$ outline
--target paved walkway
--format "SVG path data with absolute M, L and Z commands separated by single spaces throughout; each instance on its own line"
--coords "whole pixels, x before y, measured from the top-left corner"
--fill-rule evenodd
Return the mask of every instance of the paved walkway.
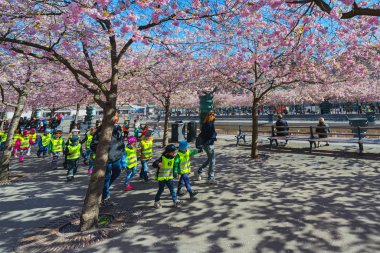
M 319 153 L 308 155 L 307 146 L 291 142 L 285 149 L 270 151 L 265 146 L 262 152 L 266 155 L 259 161 L 249 160 L 249 149 L 243 146 L 235 147 L 233 142 L 220 139 L 216 145 L 218 186 L 209 186 L 204 181 L 192 183 L 193 188 L 200 192 L 196 201 L 190 202 L 187 197 L 182 197 L 184 204 L 181 209 L 173 209 L 168 190 L 164 192 L 162 201 L 164 208 L 157 210 L 152 207 L 157 183 L 145 184 L 135 178 L 133 184 L 135 191 L 125 193 L 122 189 L 122 178 L 115 183 L 111 193 L 114 200 L 124 207 L 143 211 L 142 218 L 136 223 L 131 224 L 127 231 L 116 237 L 91 246 L 78 252 L 216 252 L 375 252 L 380 252 L 380 147 L 368 146 L 365 155 L 358 157 L 356 145 L 334 145 L 321 148 Z M 81 169 L 75 182 L 65 183 L 65 170 L 50 171 L 46 166 L 49 160 L 29 159 L 21 166 L 15 163 L 11 170 L 30 175 L 30 179 L 13 185 L 0 187 L 0 252 L 12 252 L 18 241 L 28 230 L 48 223 L 64 215 L 80 211 L 88 181 L 85 168 Z M 206 158 L 202 154 L 192 162 L 194 168 Z

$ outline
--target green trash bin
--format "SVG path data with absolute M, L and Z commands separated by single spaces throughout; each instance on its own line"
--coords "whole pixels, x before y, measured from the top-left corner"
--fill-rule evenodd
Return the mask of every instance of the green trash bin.
M 368 126 L 368 120 L 364 118 L 358 118 L 354 119 L 350 119 L 349 122 L 350 126 L 354 127 L 356 128 L 352 129 L 352 133 L 354 133 L 354 138 L 358 138 L 359 136 L 359 131 L 358 127 L 364 127 Z M 366 136 L 367 130 L 365 129 L 360 129 L 360 136 L 361 138 Z

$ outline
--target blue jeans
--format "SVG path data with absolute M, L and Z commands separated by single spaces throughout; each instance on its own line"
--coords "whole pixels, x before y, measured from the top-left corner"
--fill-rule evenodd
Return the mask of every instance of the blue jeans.
M 44 147 L 43 145 L 42 148 L 41 146 L 37 152 L 37 156 L 40 157 L 42 152 L 43 156 L 44 157 L 45 157 L 47 153 L 48 149 L 48 146 Z
M 84 156 L 85 157 L 83 158 L 88 159 L 89 156 L 92 152 L 91 148 L 89 148 L 85 151 Z
M 189 193 L 192 193 L 192 190 L 190 185 L 190 181 L 188 175 L 189 174 L 184 174 L 180 176 L 180 179 L 178 185 L 177 192 L 179 192 L 182 188 L 184 184 L 186 188 Z
M 71 177 L 75 176 L 75 175 L 77 171 L 78 167 L 79 158 L 77 159 L 71 160 L 67 160 L 67 177 Z
M 148 175 L 149 168 L 148 165 L 149 160 L 141 160 L 141 165 L 142 165 L 140 173 L 140 178 L 143 178 L 145 182 L 149 180 Z
M 114 181 L 118 178 L 121 172 L 121 160 L 118 160 L 118 161 L 107 163 L 107 165 L 103 190 L 102 201 L 110 196 L 110 187 Z
M 199 175 L 200 174 L 204 171 L 202 170 L 208 166 L 208 180 L 209 180 L 215 177 L 214 176 L 215 172 L 214 173 L 215 165 L 215 158 L 214 145 L 204 145 L 204 149 L 206 153 L 207 157 L 207 159 L 198 170 Z
M 135 168 L 126 168 L 126 174 L 125 181 L 124 185 L 126 186 L 129 185 L 130 182 L 135 175 L 136 175 L 137 171 L 137 167 L 133 167 Z
M 158 181 L 158 184 L 159 188 L 155 197 L 155 202 L 161 201 L 160 200 L 160 198 L 164 190 L 166 184 L 168 188 L 169 188 L 173 202 L 175 203 L 177 200 L 176 192 L 174 188 L 174 182 L 171 178 L 171 180 L 168 180 Z

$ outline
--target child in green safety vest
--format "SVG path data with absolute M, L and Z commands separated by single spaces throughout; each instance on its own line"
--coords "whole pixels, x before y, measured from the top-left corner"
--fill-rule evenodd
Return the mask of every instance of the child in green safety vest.
M 122 168 L 126 168 L 126 175 L 124 185 L 124 190 L 127 191 L 133 190 L 133 188 L 130 183 L 130 182 L 137 172 L 137 155 L 136 146 L 137 140 L 138 139 L 133 136 L 129 136 L 127 139 L 127 147 L 126 145 L 124 156 L 122 160 Z
M 8 135 L 8 132 L 4 131 L 5 132 L 1 131 L 0 133 L 1 139 L 0 147 L 0 151 L 3 151 L 5 148 L 5 143 L 7 139 Z
M 76 128 L 75 128 L 69 133 L 68 138 L 65 144 L 65 147 L 72 144 L 71 139 L 73 136 L 77 136 L 78 137 L 78 141 L 79 143 L 80 135 L 80 130 Z M 64 156 L 64 160 L 63 165 L 64 169 L 67 169 L 67 156 L 65 152 Z M 65 150 L 67 148 L 64 148 L 64 149 Z
M 67 181 L 69 181 L 73 180 L 78 168 L 78 163 L 80 159 L 81 155 L 81 146 L 79 143 L 79 139 L 77 135 L 73 135 L 70 140 L 70 141 L 65 150 L 65 153 L 67 161 Z
M 184 140 L 179 142 L 178 152 L 176 157 L 174 166 L 175 170 L 179 172 L 180 178 L 177 189 L 177 196 L 181 196 L 185 195 L 185 192 L 181 190 L 184 184 L 186 188 L 190 195 L 190 199 L 194 199 L 194 196 L 197 195 L 197 192 L 192 190 L 191 188 L 190 181 L 188 176 L 191 172 L 190 161 L 190 157 L 202 152 L 201 148 L 200 150 L 195 149 L 193 150 L 189 150 L 189 145 L 187 141 Z
M 54 131 L 54 135 L 53 138 L 51 138 L 49 146 L 49 154 L 52 155 L 53 159 L 52 157 L 51 168 L 53 169 L 57 169 L 58 167 L 58 159 L 59 157 L 63 151 L 65 146 L 65 144 L 61 136 L 62 134 L 62 130 L 59 128 L 58 128 Z
M 51 133 L 50 129 L 45 129 L 45 131 L 43 135 L 39 136 L 38 141 L 38 146 L 39 148 L 37 152 L 37 156 L 40 158 L 42 153 L 43 158 L 45 158 L 48 151 L 49 146 L 51 139 Z
M 31 137 L 30 139 L 29 131 L 25 130 L 24 129 L 22 136 L 19 137 L 16 141 L 15 146 L 17 146 L 19 151 L 19 162 L 23 162 L 24 158 L 25 154 L 26 155 L 29 148 L 32 142 Z
M 161 157 L 153 162 L 153 167 L 157 169 L 155 178 L 159 184 L 159 188 L 155 197 L 154 208 L 161 208 L 162 206 L 160 202 L 160 197 L 164 190 L 165 185 L 169 188 L 174 205 L 174 207 L 180 207 L 180 202 L 177 198 L 173 179 L 173 175 L 178 173 L 174 169 L 174 165 L 176 154 L 176 148 L 174 144 L 170 144 L 164 148 L 165 150 Z
M 16 158 L 18 157 L 17 154 L 19 147 L 20 146 L 16 145 L 17 140 L 21 137 L 21 134 L 19 129 L 16 129 L 16 130 L 13 137 L 12 144 L 12 155 Z
M 84 162 L 85 166 L 88 162 L 89 157 L 92 152 L 90 147 L 93 137 L 94 133 L 95 135 L 96 128 L 90 128 L 88 133 L 86 133 L 84 138 L 85 139 L 81 140 L 81 144 L 85 144 L 85 152 L 83 154 Z
M 148 130 L 142 138 L 139 145 L 140 152 L 139 153 L 139 157 L 141 161 L 141 165 L 140 178 L 144 180 L 145 182 L 149 182 L 149 178 L 148 174 L 149 170 L 148 163 L 151 158 L 152 158 L 153 152 L 153 139 L 151 136 L 153 131 L 149 130 Z

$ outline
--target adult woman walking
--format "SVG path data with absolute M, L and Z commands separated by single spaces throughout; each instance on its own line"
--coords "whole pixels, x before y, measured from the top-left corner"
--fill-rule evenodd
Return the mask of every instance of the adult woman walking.
M 211 184 L 215 184 L 216 182 L 215 177 L 214 179 L 215 173 L 215 158 L 214 143 L 217 139 L 216 140 L 217 133 L 216 133 L 214 124 L 215 120 L 215 115 L 213 112 L 209 112 L 211 113 L 208 113 L 203 122 L 200 135 L 203 141 L 203 147 L 207 155 L 207 159 L 197 171 L 195 171 L 195 175 L 199 181 L 200 180 L 202 179 L 202 174 L 204 169 L 208 166 L 208 183 Z

